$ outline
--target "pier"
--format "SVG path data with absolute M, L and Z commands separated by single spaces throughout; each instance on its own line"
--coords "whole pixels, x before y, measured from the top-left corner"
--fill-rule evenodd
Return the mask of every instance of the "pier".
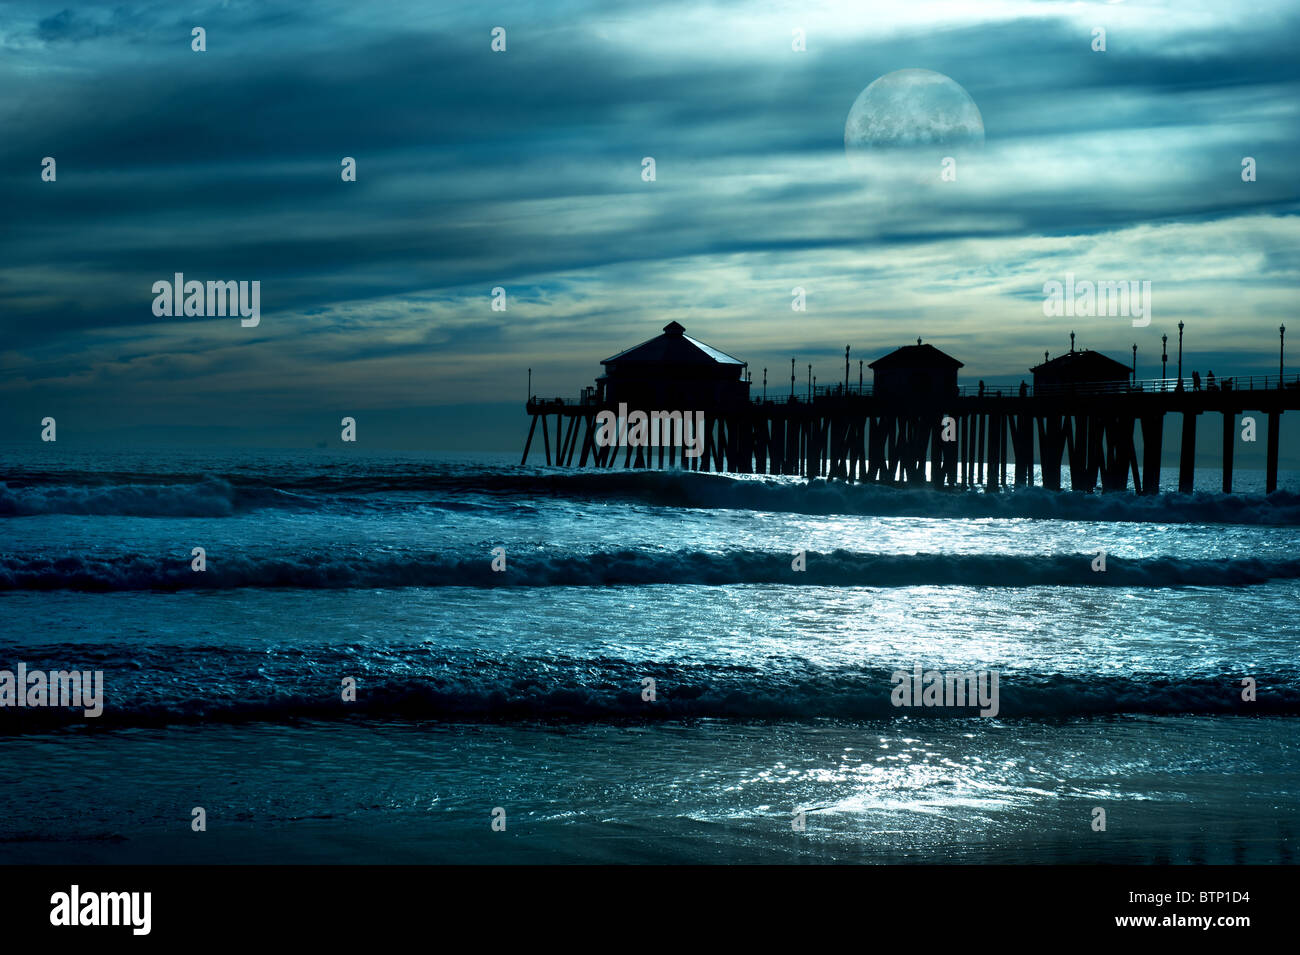
M 1234 453 L 1243 415 L 1253 415 L 1266 443 L 1266 492 L 1277 489 L 1280 419 L 1284 411 L 1300 410 L 1300 374 L 1221 378 L 1204 387 L 1188 378 L 1055 383 L 1045 369 L 1098 353 L 1074 351 L 1035 368 L 1035 384 L 1009 388 L 955 385 L 956 367 L 916 386 L 918 372 L 909 366 L 914 386 L 901 389 L 882 376 L 885 359 L 875 362 L 876 384 L 849 381 L 847 349 L 845 382 L 796 390 L 792 368 L 790 394 L 779 399 L 729 395 L 719 402 L 693 402 L 677 388 L 671 402 L 631 401 L 626 389 L 614 394 L 609 373 L 575 400 L 530 398 L 525 405 L 531 420 L 521 465 L 537 442 L 547 465 L 586 468 L 682 468 L 701 471 L 793 475 L 905 486 L 1005 488 L 1034 485 L 1036 463 L 1043 487 L 1060 491 L 1067 467 L 1071 489 L 1159 493 L 1166 415 L 1181 415 L 1177 490 L 1189 494 L 1194 484 L 1198 416 L 1208 414 L 1222 416 L 1222 491 L 1232 492 Z M 678 446 L 604 445 L 596 440 L 598 413 L 618 413 L 619 400 L 634 409 L 687 408 L 704 412 L 703 450 L 697 458 L 686 458 Z M 960 363 L 919 342 L 894 354 L 927 349 L 958 367 Z

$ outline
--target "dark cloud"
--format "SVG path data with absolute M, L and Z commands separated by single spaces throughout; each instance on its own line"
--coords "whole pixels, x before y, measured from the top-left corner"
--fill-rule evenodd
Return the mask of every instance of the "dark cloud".
M 484 23 L 416 16 L 419 6 L 367 9 L 270 3 L 181 11 L 169 5 L 81 7 L 0 22 L 38 46 L 6 48 L 0 58 L 0 207 L 0 331 L 9 347 L 61 372 L 85 371 L 97 333 L 153 325 L 163 335 L 176 327 L 149 314 L 151 282 L 180 270 L 195 278 L 260 279 L 264 313 L 312 315 L 320 339 L 343 328 L 340 306 L 395 298 L 408 309 L 414 296 L 485 294 L 495 284 L 544 286 L 576 275 L 697 258 L 882 255 L 933 245 L 1006 241 L 1027 236 L 1101 236 L 1141 225 L 1208 223 L 1255 215 L 1294 223 L 1300 191 L 1288 171 L 1300 144 L 1296 15 L 1158 34 L 1111 31 L 1109 53 L 1093 54 L 1078 22 L 1036 17 L 871 37 L 818 36 L 815 56 L 763 55 L 663 55 L 666 27 L 649 18 L 655 41 L 642 53 L 602 39 L 572 8 L 549 15 L 512 8 L 510 52 L 490 54 Z M 984 159 L 963 167 L 963 188 L 937 194 L 878 194 L 845 176 L 837 164 L 845 115 L 859 89 L 885 72 L 914 65 L 945 72 L 963 84 L 982 109 L 989 143 Z M 377 307 L 358 320 L 376 335 L 330 360 L 352 363 L 500 347 L 511 328 L 490 319 L 390 341 L 394 313 Z M 1265 272 L 1284 280 L 1299 269 L 1295 244 L 1260 245 Z M 613 302 L 571 314 L 574 338 L 603 323 Z M 1069 256 L 1051 248 L 1001 265 L 1008 270 Z M 1237 174 L 1243 154 L 1259 160 L 1261 179 L 1245 188 Z M 209 29 L 209 53 L 189 51 L 189 21 Z M 638 179 L 641 156 L 656 157 L 660 180 L 649 187 Z M 57 157 L 59 182 L 40 182 L 39 159 Z M 359 180 L 339 182 L 342 156 L 357 157 Z M 201 353 L 221 326 L 205 323 L 190 347 Z M 137 362 L 148 357 L 148 340 L 120 352 Z M 619 17 L 640 17 L 640 4 L 627 4 Z M 1004 294 L 1032 301 L 1032 286 Z M 954 258 L 948 277 L 967 267 Z

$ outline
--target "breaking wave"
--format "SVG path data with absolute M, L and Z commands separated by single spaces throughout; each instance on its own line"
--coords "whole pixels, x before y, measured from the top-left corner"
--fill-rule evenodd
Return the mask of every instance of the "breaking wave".
M 354 702 L 341 701 L 339 676 L 357 672 L 355 663 L 314 661 L 310 667 L 275 674 L 275 691 L 268 691 L 266 661 L 235 673 L 219 663 L 203 670 L 222 673 L 222 681 L 198 698 L 192 679 L 168 683 L 167 675 L 104 663 L 104 714 L 91 720 L 74 710 L 0 707 L 0 733 L 34 732 L 72 724 L 85 729 L 189 723 L 291 722 L 297 720 L 391 720 L 461 722 L 654 722 L 705 719 L 735 720 L 868 721 L 907 718 L 976 718 L 977 707 L 898 707 L 891 702 L 892 667 L 821 668 L 798 664 L 771 670 L 739 665 L 689 664 L 611 659 L 581 660 L 563 659 L 539 661 L 473 659 L 424 661 L 423 673 L 395 675 L 388 669 L 358 678 Z M 1300 714 L 1300 673 L 1257 673 L 1258 700 L 1242 701 L 1240 673 L 1202 673 L 1178 679 L 1161 673 L 1107 676 L 1006 671 L 999 673 L 997 719 L 1063 719 L 1083 717 L 1230 714 L 1249 716 Z M 655 700 L 643 699 L 645 676 L 655 677 Z M 310 671 L 310 685 L 304 682 L 303 669 Z
M 359 501 L 346 495 L 400 495 L 394 502 L 405 506 L 425 494 L 435 506 L 452 496 L 473 495 L 507 502 L 541 498 L 618 501 L 677 508 L 734 509 L 819 515 L 848 515 L 944 518 L 1020 518 L 1107 522 L 1226 523 L 1261 525 L 1300 525 L 1300 494 L 1282 491 L 1269 495 L 1203 493 L 1151 495 L 1054 492 L 1037 486 L 990 494 L 980 490 L 940 490 L 760 476 L 736 476 L 677 471 L 561 472 L 530 467 L 507 470 L 467 468 L 418 470 L 407 468 L 380 471 L 274 475 L 274 483 L 232 474 L 186 480 L 170 474 L 163 483 L 96 483 L 90 474 L 25 474 L 0 485 L 0 516 L 67 514 L 192 517 L 218 517 L 270 507 L 314 508 L 355 506 Z M 382 505 L 382 499 L 365 499 L 366 506 Z
M 104 516 L 169 517 L 223 517 L 262 507 L 288 506 L 309 507 L 314 504 L 311 500 L 287 491 L 266 487 L 236 487 L 226 480 L 212 478 L 196 482 L 179 484 L 73 484 L 15 487 L 0 482 L 0 516 L 17 517 L 47 514 L 64 514 Z
M 322 550 L 293 554 L 209 553 L 206 572 L 192 572 L 188 553 L 165 558 L 152 554 L 37 556 L 0 555 L 0 590 L 148 591 L 223 590 L 242 588 L 334 589 L 412 587 L 510 587 L 783 584 L 797 586 L 861 587 L 956 586 L 995 587 L 1063 586 L 1152 588 L 1247 586 L 1274 580 L 1300 578 L 1300 559 L 1197 560 L 1168 556 L 1130 558 L 1108 555 L 1105 572 L 1092 571 L 1093 554 L 942 554 L 884 555 L 836 550 L 829 553 L 805 552 L 806 570 L 795 571 L 790 553 L 744 550 L 714 552 L 641 550 L 551 555 L 538 553 L 509 556 L 506 571 L 494 572 L 488 554 L 469 560 L 422 552 L 339 552 Z

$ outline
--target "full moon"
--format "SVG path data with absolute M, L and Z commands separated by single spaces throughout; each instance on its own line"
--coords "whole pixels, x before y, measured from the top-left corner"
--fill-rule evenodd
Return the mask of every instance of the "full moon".
M 869 85 L 858 95 L 849 112 L 844 131 L 845 148 L 850 155 L 902 148 L 969 146 L 982 146 L 984 139 L 984 127 L 979 109 L 964 88 L 946 75 L 925 69 L 904 69 L 881 76 Z

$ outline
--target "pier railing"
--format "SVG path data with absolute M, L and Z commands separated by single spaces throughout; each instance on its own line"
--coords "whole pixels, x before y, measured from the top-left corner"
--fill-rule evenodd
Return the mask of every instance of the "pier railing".
M 1047 397 L 1113 395 L 1144 393 L 1171 393 L 1202 391 L 1215 392 L 1276 390 L 1281 388 L 1300 390 L 1300 374 L 1285 375 L 1257 375 L 1204 378 L 1198 383 L 1191 377 L 1171 378 L 1108 382 L 1034 386 L 1026 383 L 1023 394 L 1018 384 L 960 385 L 954 394 L 958 397 Z M 873 394 L 872 385 L 851 383 L 847 389 L 842 384 L 816 385 L 811 390 L 813 399 L 862 396 L 867 398 Z M 750 397 L 754 404 L 782 404 L 808 402 L 809 390 L 806 386 L 793 394 L 774 394 Z
M 1023 394 L 1018 384 L 962 385 L 956 389 L 956 397 L 1053 397 L 1205 392 L 1262 391 L 1285 389 L 1300 391 L 1300 373 L 1287 375 L 1239 375 L 1213 379 L 1203 378 L 1198 385 L 1192 377 L 1152 379 L 1133 381 L 1034 386 L 1026 384 Z M 873 393 L 872 385 L 851 383 L 846 391 L 843 383 L 831 385 L 815 385 L 812 390 L 813 400 L 849 397 L 870 397 Z M 531 396 L 529 405 L 578 408 L 600 405 L 593 394 L 584 393 L 577 398 Z M 793 394 L 751 395 L 751 404 L 800 404 L 809 401 L 809 391 L 806 387 Z

